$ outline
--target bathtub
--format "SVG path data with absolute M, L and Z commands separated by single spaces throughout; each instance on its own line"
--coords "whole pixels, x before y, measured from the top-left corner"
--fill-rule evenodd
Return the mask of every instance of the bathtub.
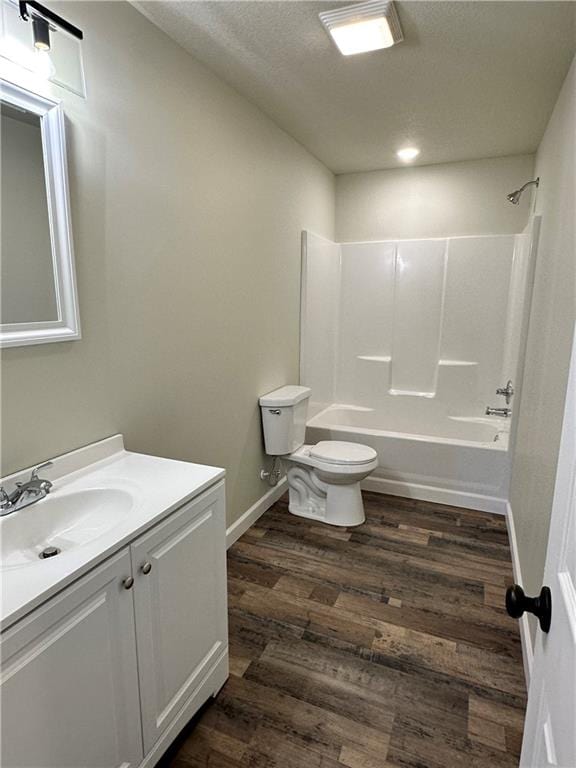
M 388 411 L 343 405 L 330 405 L 307 421 L 306 443 L 314 443 L 324 440 L 339 440 L 362 443 L 370 446 L 378 452 L 379 468 L 362 484 L 366 490 L 505 514 L 510 472 L 509 441 L 509 424 L 508 420 L 491 417 L 452 415 L 439 412 L 437 403 L 415 398 L 401 398 Z

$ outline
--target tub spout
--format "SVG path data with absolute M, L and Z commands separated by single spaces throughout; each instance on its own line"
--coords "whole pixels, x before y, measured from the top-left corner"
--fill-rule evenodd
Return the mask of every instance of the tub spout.
M 486 409 L 485 414 L 491 416 L 497 416 L 507 418 L 511 416 L 512 410 L 509 408 L 500 408 L 492 407 L 488 406 Z

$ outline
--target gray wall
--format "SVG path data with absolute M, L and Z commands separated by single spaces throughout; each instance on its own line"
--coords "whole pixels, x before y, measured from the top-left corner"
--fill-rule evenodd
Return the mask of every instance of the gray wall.
M 510 234 L 523 231 L 529 212 L 529 196 L 525 196 L 520 205 L 512 206 L 505 199 L 507 193 L 517 188 L 532 177 L 534 161 L 533 155 L 514 156 L 426 166 L 402 167 L 398 169 L 339 175 L 336 179 L 336 238 L 337 242 L 492 234 Z
M 542 225 L 538 251 L 516 443 L 511 486 L 511 504 L 515 526 L 523 585 L 528 593 L 537 594 L 541 589 L 548 536 L 574 326 L 576 319 L 576 239 L 575 221 L 576 201 L 575 188 L 576 166 L 576 59 L 567 77 L 536 157 L 536 174 L 542 179 L 536 196 L 535 211 L 542 215 Z
M 86 31 L 83 46 L 88 91 L 86 101 L 55 87 L 54 93 L 63 98 L 67 119 L 73 223 L 83 340 L 77 342 L 4 350 L 2 372 L 2 470 L 4 474 L 117 432 L 124 432 L 128 449 L 227 467 L 229 520 L 237 518 L 269 488 L 257 476 L 264 461 L 257 395 L 298 379 L 300 252 L 301 229 L 309 229 L 333 238 L 334 177 L 328 170 L 248 102 L 206 70 L 126 2 L 85 2 L 53 6 Z

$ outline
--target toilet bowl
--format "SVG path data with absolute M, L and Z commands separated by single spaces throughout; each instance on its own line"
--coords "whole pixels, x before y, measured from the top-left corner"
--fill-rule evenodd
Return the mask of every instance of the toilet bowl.
M 323 441 L 315 445 L 305 445 L 283 459 L 286 464 L 289 489 L 289 511 L 295 515 L 320 520 L 332 525 L 343 526 L 355 526 L 364 522 L 365 516 L 361 493 L 360 482 L 378 467 L 376 451 L 369 447 L 359 444 L 336 441 Z
M 376 451 L 365 445 L 340 441 L 322 441 L 314 445 L 304 445 L 307 406 L 311 391 L 308 387 L 286 386 L 261 397 L 260 402 L 266 450 L 267 454 L 280 457 L 285 464 L 289 489 L 289 512 L 299 516 L 319 520 L 331 525 L 344 526 L 355 526 L 364 522 L 365 516 L 359 483 L 378 467 Z

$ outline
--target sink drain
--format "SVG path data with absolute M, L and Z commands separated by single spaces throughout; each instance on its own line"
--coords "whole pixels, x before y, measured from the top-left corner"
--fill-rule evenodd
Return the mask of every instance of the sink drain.
M 57 555 L 61 552 L 60 548 L 53 546 L 47 546 L 39 555 L 39 559 L 47 559 L 53 557 Z

